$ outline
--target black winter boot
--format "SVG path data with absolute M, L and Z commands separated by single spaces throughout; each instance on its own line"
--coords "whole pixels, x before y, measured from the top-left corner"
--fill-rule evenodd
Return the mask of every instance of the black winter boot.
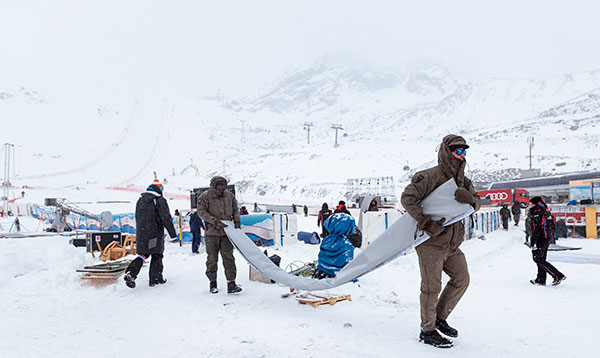
M 210 289 L 209 289 L 212 294 L 214 294 L 218 293 L 217 281 L 211 281 L 210 284 Z
M 458 331 L 454 328 L 448 325 L 448 323 L 443 319 L 437 318 L 436 321 L 436 328 L 443 334 L 450 337 L 454 338 L 458 337 Z
M 124 276 L 124 280 L 127 286 L 127 287 L 132 288 L 132 289 L 136 287 L 135 278 L 130 272 L 126 272 Z
M 150 287 L 153 287 L 160 284 L 165 284 L 167 281 L 167 279 L 163 278 L 162 275 L 155 279 L 150 281 L 149 284 Z
M 541 282 L 536 279 L 532 279 L 531 281 L 530 279 L 530 282 L 532 285 L 545 286 L 545 282 Z
M 233 281 L 229 282 L 228 283 L 228 294 L 237 293 L 241 292 L 242 290 L 243 289 L 239 286 Z
M 453 342 L 448 339 L 441 336 L 435 329 L 431 331 L 421 331 L 419 338 L 419 341 L 439 348 L 450 348 L 453 346 Z
M 554 279 L 552 283 L 552 286 L 556 286 L 560 284 L 560 283 L 566 279 L 566 276 L 563 275 L 562 278 L 558 279 Z

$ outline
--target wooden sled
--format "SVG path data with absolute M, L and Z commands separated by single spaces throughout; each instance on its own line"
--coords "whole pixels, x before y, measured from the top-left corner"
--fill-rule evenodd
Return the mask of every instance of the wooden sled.
M 130 254 L 136 254 L 136 235 L 127 235 L 122 246 L 118 242 L 114 241 L 109 244 L 101 251 L 100 258 L 103 261 L 110 261 L 119 259 L 124 257 Z
M 79 273 L 82 273 L 81 278 L 84 279 L 114 279 L 118 278 L 122 274 L 123 274 L 131 261 L 132 260 L 123 260 L 121 261 L 104 263 L 90 266 L 86 266 L 82 269 L 75 270 Z
M 305 292 L 295 291 L 291 288 L 289 293 L 281 295 L 283 299 L 284 298 L 294 296 L 299 303 L 302 304 L 310 305 L 315 308 L 320 305 L 328 304 L 332 306 L 341 301 L 351 301 L 351 295 L 339 295 L 327 293 L 322 293 L 318 294 L 310 292 Z

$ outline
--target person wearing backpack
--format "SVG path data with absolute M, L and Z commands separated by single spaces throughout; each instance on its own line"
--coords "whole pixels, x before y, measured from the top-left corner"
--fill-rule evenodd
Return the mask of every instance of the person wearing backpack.
M 533 260 L 536 264 L 538 269 L 537 278 L 530 280 L 530 284 L 545 286 L 547 274 L 553 277 L 552 285 L 556 286 L 566 279 L 566 276 L 546 260 L 548 248 L 553 239 L 556 226 L 552 214 L 549 212 L 546 204 L 541 197 L 535 197 L 530 200 L 530 207 L 529 211 L 531 218 L 532 232 L 531 239 L 531 244 Z

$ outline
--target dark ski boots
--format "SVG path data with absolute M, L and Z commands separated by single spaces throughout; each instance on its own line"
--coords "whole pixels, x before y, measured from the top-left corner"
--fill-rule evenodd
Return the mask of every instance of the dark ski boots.
M 560 284 L 562 281 L 566 280 L 566 276 L 563 275 L 562 278 L 558 279 L 554 279 L 552 283 L 552 286 L 556 286 Z
M 546 285 L 545 282 L 541 282 L 536 280 L 538 279 L 534 280 L 533 279 L 529 282 L 533 285 L 540 286 L 544 286 Z
M 432 346 L 439 348 L 450 348 L 453 346 L 453 342 L 446 338 L 441 336 L 435 329 L 431 331 L 421 331 L 419 337 L 419 341 Z
M 164 284 L 167 282 L 167 281 L 168 280 L 161 277 L 159 279 L 150 281 L 149 284 L 150 287 L 153 287 L 157 285 Z
M 217 281 L 216 283 L 216 281 L 214 282 L 210 282 L 210 289 L 209 287 L 210 293 L 214 294 L 218 293 Z
M 126 284 L 127 287 L 132 288 L 132 289 L 136 287 L 135 279 L 136 278 L 132 276 L 130 272 L 126 272 L 124 276 L 124 280 Z
M 239 286 L 233 281 L 232 282 L 228 282 L 228 286 L 227 284 L 228 290 L 228 294 L 238 293 L 242 291 L 242 288 Z
M 458 337 L 458 331 L 454 328 L 448 325 L 448 323 L 443 319 L 437 318 L 436 321 L 436 328 L 443 334 L 450 337 L 454 338 Z

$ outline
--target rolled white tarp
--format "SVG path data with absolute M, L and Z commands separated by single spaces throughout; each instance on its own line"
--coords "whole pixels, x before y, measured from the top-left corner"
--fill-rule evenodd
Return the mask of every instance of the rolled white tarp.
M 394 259 L 405 254 L 415 247 L 429 238 L 429 236 L 416 228 L 416 222 L 407 212 L 395 222 L 347 265 L 337 273 L 336 277 L 318 280 L 313 278 L 296 276 L 288 273 L 274 264 L 241 230 L 235 229 L 232 222 L 223 221 L 227 224 L 225 231 L 230 240 L 249 263 L 264 275 L 280 284 L 294 289 L 311 291 L 324 290 L 342 285 L 384 265 Z M 454 198 L 454 193 L 457 188 L 455 181 L 451 179 L 436 189 L 426 198 L 421 203 L 424 213 L 432 216 L 432 220 L 446 219 L 444 225 L 449 225 L 465 218 L 474 211 L 470 205 L 457 202 Z

